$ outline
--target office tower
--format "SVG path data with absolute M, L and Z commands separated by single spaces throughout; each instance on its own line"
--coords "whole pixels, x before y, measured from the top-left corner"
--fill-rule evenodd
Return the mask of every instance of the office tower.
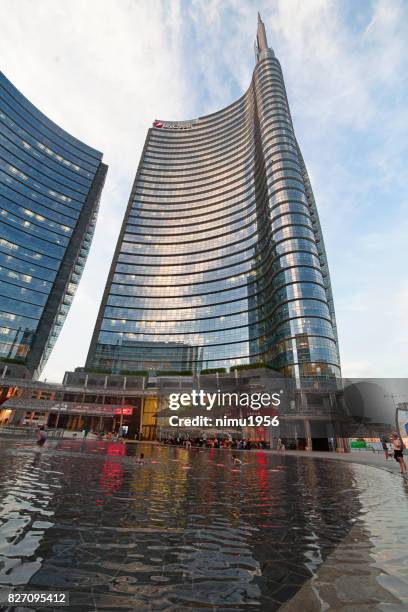
M 19 364 L 24 375 L 38 377 L 45 364 L 64 322 L 82 273 L 89 250 L 95 226 L 100 196 L 108 167 L 101 162 L 102 154 L 76 139 L 51 121 L 34 106 L 0 72 L 0 357 L 1 367 Z
M 240 99 L 222 110 L 190 121 L 155 121 L 148 133 L 104 293 L 87 360 L 86 367 L 113 372 L 127 372 L 150 369 L 156 371 L 198 371 L 262 363 L 291 376 L 340 376 L 335 318 L 325 251 L 316 206 L 307 172 L 294 132 L 280 64 L 267 44 L 264 25 L 259 17 L 256 44 L 256 64 L 249 89 Z

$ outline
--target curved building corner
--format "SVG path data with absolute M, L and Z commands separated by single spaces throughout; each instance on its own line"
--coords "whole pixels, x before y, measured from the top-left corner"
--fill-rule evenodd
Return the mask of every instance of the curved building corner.
M 108 166 L 102 163 L 102 154 L 72 136 L 46 117 L 17 90 L 4 74 L 0 73 L 0 361 L 4 375 L 8 369 L 13 375 L 38 378 L 54 345 L 68 312 L 85 264 L 94 232 L 100 197 Z

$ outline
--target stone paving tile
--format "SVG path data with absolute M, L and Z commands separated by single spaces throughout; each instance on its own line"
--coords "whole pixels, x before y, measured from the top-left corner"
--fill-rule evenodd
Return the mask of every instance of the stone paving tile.
M 368 539 L 368 534 L 357 524 L 337 548 L 326 560 L 318 570 L 315 576 L 306 583 L 302 587 L 293 598 L 281 607 L 282 612 L 320 612 L 324 610 L 339 612 L 352 612 L 379 611 L 390 612 L 394 610 L 406 610 L 406 606 L 401 605 L 401 600 L 393 596 L 392 589 L 400 596 L 407 584 L 394 577 L 382 575 L 380 571 L 373 566 L 374 560 L 370 553 L 371 544 Z

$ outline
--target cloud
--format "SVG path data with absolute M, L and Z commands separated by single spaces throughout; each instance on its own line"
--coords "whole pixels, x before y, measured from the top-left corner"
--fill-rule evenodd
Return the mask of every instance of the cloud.
M 408 128 L 406 61 L 408 54 L 408 14 L 404 0 L 380 0 L 357 3 L 353 0 L 301 0 L 259 1 L 213 0 L 122 2 L 72 0 L 69 4 L 43 0 L 36 2 L 3 0 L 4 20 L 0 42 L 3 71 L 22 92 L 47 115 L 77 137 L 103 151 L 109 167 L 96 233 L 86 269 L 71 311 L 46 370 L 46 377 L 60 380 L 63 372 L 84 362 L 119 229 L 148 128 L 154 118 L 188 119 L 221 109 L 240 97 L 249 85 L 254 64 L 253 46 L 256 30 L 256 12 L 259 8 L 266 25 L 269 41 L 282 65 L 297 136 L 310 173 L 323 227 L 332 278 L 344 369 L 349 376 L 407 375 L 403 312 L 406 305 L 407 218 Z
M 2 9 L 8 15 L 2 27 L 0 50 L 3 71 L 20 90 L 44 113 L 73 135 L 104 152 L 104 161 L 110 165 L 101 201 L 99 217 L 89 258 L 71 310 L 44 374 L 50 379 L 60 380 L 64 371 L 83 364 L 85 358 L 120 227 L 148 128 L 156 116 L 183 116 L 187 83 L 182 77 L 179 31 L 181 27 L 180 5 L 177 1 L 168 3 L 120 2 L 82 2 L 75 0 L 66 5 L 44 0 L 35 5 L 23 0 L 18 3 L 4 1 Z

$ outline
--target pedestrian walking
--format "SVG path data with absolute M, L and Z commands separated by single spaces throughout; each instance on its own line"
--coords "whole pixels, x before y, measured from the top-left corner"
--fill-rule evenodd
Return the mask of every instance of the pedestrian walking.
M 383 448 L 386 460 L 390 459 L 389 458 L 389 454 L 387 442 L 384 439 L 382 443 L 382 448 Z
M 278 438 L 277 447 L 278 453 L 283 453 L 285 450 L 285 446 L 281 438 Z
M 41 447 L 44 446 L 45 443 L 47 439 L 47 433 L 43 425 L 40 425 L 37 431 L 37 445 Z

